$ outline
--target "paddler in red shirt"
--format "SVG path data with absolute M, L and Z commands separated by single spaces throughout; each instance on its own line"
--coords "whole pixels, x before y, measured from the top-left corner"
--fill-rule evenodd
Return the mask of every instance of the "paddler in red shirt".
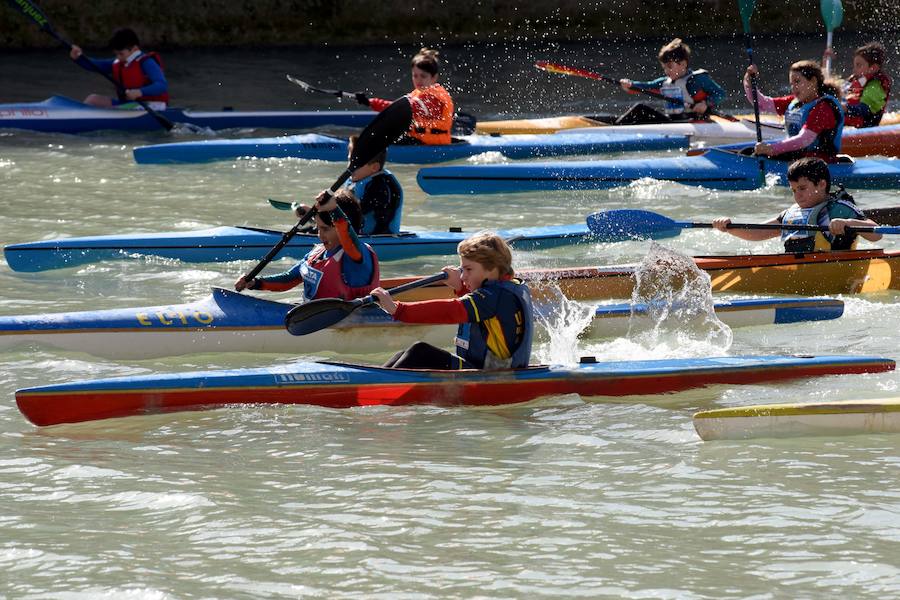
M 459 324 L 456 340 L 456 354 L 420 341 L 391 358 L 384 366 L 394 368 L 453 370 L 460 369 L 503 369 L 528 367 L 530 358 L 533 330 L 533 312 L 529 288 L 514 276 L 511 251 L 507 243 L 493 232 L 482 232 L 458 244 L 460 267 L 444 267 L 448 277 L 444 283 L 456 292 L 457 298 L 410 302 L 397 302 L 381 287 L 372 290 L 382 308 L 398 321 L 423 324 Z
M 437 82 L 440 65 L 437 51 L 423 47 L 412 59 L 411 74 L 414 90 L 408 94 L 413 113 L 413 122 L 405 137 L 398 144 L 440 145 L 452 143 L 451 132 L 453 124 L 454 106 L 452 98 L 445 88 Z M 378 98 L 370 98 L 361 93 L 356 96 L 358 103 L 368 106 L 377 112 L 382 112 L 392 101 Z
M 773 143 L 760 142 L 755 145 L 755 154 L 785 160 L 793 160 L 803 157 L 817 157 L 831 163 L 836 162 L 841 145 L 841 136 L 844 123 L 844 115 L 839 98 L 840 93 L 834 85 L 825 82 L 821 67 L 816 61 L 804 60 L 793 63 L 789 69 L 790 96 L 770 97 L 757 91 L 760 112 L 774 113 L 784 116 L 787 138 Z M 750 65 L 746 71 L 743 83 L 748 101 L 753 101 L 750 77 L 759 74 L 756 65 Z

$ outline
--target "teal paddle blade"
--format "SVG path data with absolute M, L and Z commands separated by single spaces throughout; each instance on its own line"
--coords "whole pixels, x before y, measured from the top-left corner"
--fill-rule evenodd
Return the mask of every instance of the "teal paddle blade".
M 750 20 L 755 8 L 755 0 L 738 0 L 738 3 L 745 33 L 750 33 Z
M 841 25 L 843 17 L 843 8 L 841 0 L 821 0 L 820 5 L 822 17 L 827 31 L 831 32 Z

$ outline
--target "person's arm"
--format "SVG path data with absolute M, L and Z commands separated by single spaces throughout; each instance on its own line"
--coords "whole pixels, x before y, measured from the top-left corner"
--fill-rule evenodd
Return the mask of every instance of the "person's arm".
M 798 134 L 773 143 L 757 144 L 757 154 L 776 156 L 783 153 L 805 148 L 814 142 L 821 133 L 837 127 L 837 121 L 834 113 L 828 101 L 820 101 L 812 110 L 806 122 Z
M 393 103 L 392 101 L 379 98 L 368 98 L 368 105 L 373 111 L 380 112 L 384 110 Z
M 289 270 L 278 274 L 265 277 L 259 277 L 246 281 L 242 276 L 235 284 L 235 289 L 238 291 L 245 289 L 271 291 L 277 292 L 290 290 L 298 285 L 302 282 L 302 277 L 300 274 L 300 270 L 306 259 L 302 260 Z
M 152 58 L 148 58 L 140 64 L 145 76 L 152 82 L 140 88 L 141 96 L 157 96 L 168 92 L 168 84 L 162 69 L 156 60 Z
M 726 217 L 719 217 L 712 221 L 713 228 L 724 232 L 741 239 L 749 241 L 761 241 L 774 238 L 780 236 L 781 232 L 778 230 L 738 229 L 731 229 L 727 227 L 732 222 L 730 218 Z M 764 222 L 767 224 L 775 224 L 781 222 L 779 216 Z
M 878 225 L 873 220 L 865 218 L 858 218 L 854 219 L 846 218 L 831 219 L 829 226 L 830 232 L 834 235 L 846 235 L 846 228 L 863 227 L 875 227 Z M 878 233 L 870 232 L 852 232 L 869 241 L 876 242 L 882 239 L 883 235 Z
M 867 118 L 879 112 L 885 107 L 887 100 L 887 96 L 882 86 L 880 81 L 874 80 L 867 83 L 862 92 L 859 104 L 847 106 L 847 114 Z
M 702 91 L 706 93 L 706 97 L 701 100 L 711 107 L 715 107 L 725 100 L 727 94 L 723 88 L 716 82 L 712 78 L 708 73 L 700 73 L 695 78 L 698 88 Z
M 77 45 L 73 45 L 70 51 L 70 58 L 81 67 L 90 71 L 95 72 L 99 71 L 111 75 L 112 71 L 112 65 L 115 59 L 92 59 L 84 54 L 81 48 Z

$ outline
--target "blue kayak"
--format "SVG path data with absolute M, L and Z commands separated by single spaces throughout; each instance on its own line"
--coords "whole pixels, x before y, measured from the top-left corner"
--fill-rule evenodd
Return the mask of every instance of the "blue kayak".
M 198 301 L 180 304 L 31 315 L 0 316 L 0 350 L 33 344 L 121 359 L 140 359 L 208 352 L 239 352 L 310 353 L 324 351 L 359 354 L 384 352 L 388 348 L 406 346 L 420 339 L 441 346 L 453 338 L 457 326 L 411 325 L 397 322 L 378 307 L 361 308 L 336 325 L 304 336 L 291 336 L 285 328 L 285 317 L 294 304 L 265 299 L 220 288 L 213 288 L 212 294 Z M 836 319 L 843 315 L 844 301 L 826 298 L 785 298 L 720 301 L 714 307 L 718 317 L 731 327 L 756 326 Z M 583 335 L 609 337 L 628 335 L 633 316 L 638 319 L 647 313 L 646 305 L 617 304 L 597 305 L 592 323 Z M 538 303 L 535 310 L 552 322 L 554 306 Z
M 615 134 L 599 132 L 586 133 L 494 136 L 482 135 L 464 136 L 454 143 L 445 145 L 391 145 L 388 150 L 388 160 L 393 163 L 425 164 L 462 159 L 489 152 L 497 152 L 510 159 L 596 154 L 614 152 L 687 148 L 689 137 L 657 134 Z M 196 163 L 243 158 L 292 158 L 341 162 L 347 162 L 347 139 L 315 134 L 279 137 L 203 140 L 160 144 L 138 147 L 133 152 L 136 163 L 144 164 Z
M 759 188 L 759 159 L 716 149 L 702 155 L 665 158 L 656 157 L 633 159 L 582 161 L 428 167 L 420 170 L 417 177 L 418 185 L 429 194 L 481 194 L 562 190 L 608 189 L 628 185 L 642 178 L 650 178 L 715 189 L 736 190 L 750 190 Z M 900 160 L 859 159 L 854 162 L 829 165 L 833 182 L 843 184 L 849 189 L 894 189 L 900 186 Z M 765 171 L 770 176 L 778 176 L 778 184 L 787 186 L 787 161 L 762 159 Z
M 669 393 L 708 386 L 753 384 L 819 376 L 885 372 L 895 369 L 894 361 L 880 356 L 731 356 L 703 358 L 602 362 L 586 360 L 574 366 L 536 366 L 519 369 L 446 371 L 397 369 L 332 362 L 300 362 L 263 368 L 157 374 L 86 380 L 16 390 L 16 405 L 29 421 L 40 426 L 179 411 L 201 410 L 248 404 L 303 404 L 337 409 L 376 405 L 501 406 L 524 403 L 541 398 L 577 394 L 583 396 L 640 396 Z
M 54 96 L 41 102 L 0 104 L 0 129 L 21 129 L 35 131 L 73 134 L 107 130 L 142 132 L 160 130 L 160 123 L 143 109 L 130 110 L 98 108 L 61 96 Z M 372 111 L 201 111 L 177 108 L 170 108 L 158 112 L 174 123 L 216 130 L 236 128 L 262 128 L 286 131 L 308 129 L 325 126 L 364 128 L 376 114 Z
M 112 235 L 64 238 L 8 245 L 3 250 L 10 269 L 22 272 L 32 272 L 77 266 L 100 261 L 151 256 L 178 259 L 187 262 L 223 262 L 241 260 L 259 260 L 282 238 L 283 232 L 251 227 L 236 227 L 225 226 L 208 229 L 178 232 Z M 456 228 L 451 231 L 402 232 L 395 235 L 360 236 L 361 240 L 375 249 L 381 262 L 425 256 L 455 254 L 458 243 L 473 234 Z M 565 225 L 519 228 L 497 231 L 517 250 L 537 250 L 597 241 L 585 223 Z M 297 234 L 280 253 L 279 257 L 303 258 L 319 240 L 316 234 Z

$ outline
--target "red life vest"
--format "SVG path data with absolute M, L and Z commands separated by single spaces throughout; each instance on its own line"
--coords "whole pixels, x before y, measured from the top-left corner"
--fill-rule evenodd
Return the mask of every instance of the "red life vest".
M 156 52 L 143 53 L 131 62 L 126 64 L 116 59 L 112 65 L 112 76 L 114 80 L 118 82 L 123 91 L 129 89 L 139 89 L 151 83 L 144 73 L 141 64 L 145 60 L 152 58 L 159 64 L 161 70 L 164 68 L 161 58 Z M 143 96 L 138 99 L 144 101 L 156 101 L 168 103 L 169 99 L 169 94 L 167 92 L 159 95 L 149 96 Z M 119 98 L 123 100 L 126 98 Z
M 343 248 L 328 258 L 324 245 L 320 245 L 315 248 L 300 269 L 300 273 L 303 280 L 304 298 L 307 301 L 320 298 L 337 298 L 349 300 L 365 296 L 380 284 L 380 272 L 377 256 L 372 248 L 368 244 L 364 244 L 365 249 L 370 253 L 373 265 L 373 275 L 368 285 L 360 287 L 352 287 L 347 284 L 343 276 L 341 265 L 341 261 L 344 255 Z
M 887 106 L 887 101 L 890 95 L 892 80 L 887 74 L 880 70 L 871 77 L 866 79 L 866 84 L 871 81 L 875 80 L 879 81 L 885 93 L 886 102 L 882 110 L 877 113 L 873 113 L 869 119 L 864 119 L 863 117 L 847 115 L 845 125 L 855 127 L 871 127 L 879 124 Z M 859 78 L 854 78 L 850 81 L 849 89 L 847 90 L 846 97 L 848 107 L 860 104 L 862 94 L 865 86 L 861 84 Z
M 413 123 L 407 135 L 427 145 L 439 145 L 452 143 L 451 132 L 453 121 L 454 105 L 450 94 L 439 84 L 435 83 L 427 87 L 415 90 L 407 95 L 413 110 Z

